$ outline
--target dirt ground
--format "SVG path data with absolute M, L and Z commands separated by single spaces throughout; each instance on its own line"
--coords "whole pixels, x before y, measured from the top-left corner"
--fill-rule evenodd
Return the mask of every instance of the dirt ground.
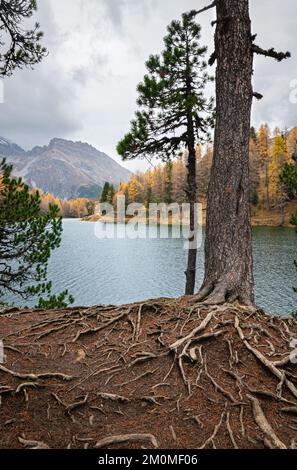
M 191 299 L 161 299 L 124 306 L 102 306 L 49 311 L 3 309 L 0 313 L 0 338 L 4 342 L 5 361 L 0 367 L 0 448 L 183 448 L 188 449 L 211 448 L 297 448 L 297 365 L 290 362 L 291 340 L 297 337 L 297 324 L 292 320 L 269 316 L 260 310 L 231 305 L 208 307 Z

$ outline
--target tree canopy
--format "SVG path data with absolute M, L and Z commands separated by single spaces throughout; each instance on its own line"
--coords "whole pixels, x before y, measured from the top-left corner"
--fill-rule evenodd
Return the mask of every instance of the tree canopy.
M 15 69 L 33 65 L 39 63 L 47 53 L 46 48 L 42 46 L 41 41 L 43 34 L 40 30 L 40 26 L 37 22 L 32 29 L 24 29 L 23 24 L 27 19 L 31 18 L 34 13 L 37 9 L 37 4 L 36 0 L 0 0 L 0 7 L 0 77 L 10 76 Z
M 201 27 L 194 21 L 192 13 L 183 14 L 181 21 L 173 21 L 168 27 L 168 33 L 164 39 L 165 48 L 161 55 L 151 55 L 146 64 L 148 73 L 144 77 L 143 82 L 138 85 L 138 98 L 137 102 L 139 109 L 136 113 L 135 118 L 131 123 L 131 130 L 119 143 L 117 147 L 118 153 L 125 159 L 157 156 L 165 160 L 171 158 L 175 152 L 187 147 L 189 142 L 188 116 L 193 117 L 193 132 L 197 141 L 201 142 L 209 138 L 209 127 L 213 125 L 213 99 L 207 99 L 204 95 L 206 84 L 212 79 L 206 71 L 207 65 L 204 59 L 207 49 L 199 44 Z
M 43 307 L 63 307 L 68 302 L 72 303 L 73 299 L 66 291 L 57 296 L 51 294 L 52 284 L 47 278 L 48 262 L 52 251 L 60 245 L 62 229 L 62 221 L 59 215 L 59 207 L 49 203 L 48 211 L 42 216 L 40 211 L 41 201 L 39 192 L 30 192 L 29 187 L 20 179 L 12 178 L 12 167 L 6 164 L 4 159 L 0 165 L 0 303 L 6 293 L 28 299 L 32 296 L 39 296 L 39 305 Z M 45 294 L 50 299 L 42 299 Z

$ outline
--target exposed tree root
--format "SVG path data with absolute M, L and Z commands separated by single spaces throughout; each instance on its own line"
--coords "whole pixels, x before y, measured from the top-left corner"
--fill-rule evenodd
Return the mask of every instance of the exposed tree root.
M 211 320 L 215 312 L 211 311 L 198 327 L 191 331 L 188 335 L 183 338 L 180 339 L 174 343 L 170 345 L 170 350 L 175 350 L 180 346 L 192 339 L 195 335 L 207 327 L 207 326 Z
M 281 408 L 281 411 L 285 413 L 289 413 L 297 415 L 297 406 L 295 407 L 287 407 Z
M 223 420 L 225 416 L 225 412 L 221 413 L 221 414 L 219 422 L 215 425 L 213 432 L 209 438 L 204 442 L 200 448 L 200 449 L 204 449 L 205 448 L 211 443 L 213 447 L 215 447 L 214 442 L 215 437 L 216 437 L 219 430 L 222 424 Z
M 227 412 L 226 417 L 226 424 L 229 435 L 234 448 L 237 449 L 238 449 L 237 443 L 236 443 L 233 432 L 230 422 L 230 412 Z
M 18 439 L 21 444 L 26 447 L 28 447 L 32 449 L 49 449 L 49 447 L 46 443 L 32 440 L 27 440 L 21 437 L 18 438 Z
M 210 306 L 219 305 L 226 303 L 233 303 L 236 301 L 240 302 L 243 305 L 248 306 L 252 308 L 254 306 L 250 299 L 244 296 L 236 289 L 233 290 L 224 279 L 219 279 L 221 280 L 210 282 L 212 281 L 206 281 L 197 294 L 195 294 L 195 297 L 198 302 L 202 302 L 206 305 Z
M 150 443 L 153 447 L 158 448 L 158 443 L 154 435 L 148 434 L 127 434 L 125 435 L 121 435 L 111 436 L 103 439 L 99 441 L 95 444 L 95 448 L 104 448 L 109 446 L 113 444 L 119 444 L 131 442 L 146 442 Z
M 279 439 L 269 423 L 265 416 L 258 400 L 254 397 L 248 395 L 248 398 L 252 401 L 253 411 L 256 423 L 264 434 L 265 435 L 264 440 L 265 444 L 270 448 L 282 449 L 286 449 L 285 444 Z
M 294 322 L 267 315 L 260 310 L 236 304 L 207 305 L 194 298 L 160 299 L 130 305 L 68 309 L 57 311 L 2 311 L 0 318 L 0 337 L 4 342 L 6 363 L 0 366 L 0 448 L 108 448 L 149 446 L 157 448 L 295 448 L 297 444 L 297 368 L 290 360 L 290 342 L 297 337 L 297 326 Z M 209 294 L 213 286 L 208 286 Z
M 242 331 L 239 325 L 239 321 L 238 317 L 235 317 L 235 326 L 241 339 L 248 350 L 252 352 L 262 363 L 265 366 L 280 380 L 280 384 L 279 382 L 278 387 L 281 397 L 281 389 L 284 382 L 285 382 L 287 386 L 296 399 L 297 397 L 297 390 L 293 384 L 286 378 L 285 372 L 280 370 L 270 361 L 258 350 L 250 345 L 248 341 L 246 341 Z
M 65 374 L 56 372 L 57 373 L 48 372 L 37 374 L 32 373 L 26 374 L 16 372 L 9 369 L 1 365 L 0 366 L 0 370 L 15 377 L 22 379 L 26 379 L 37 380 L 43 378 L 50 378 L 48 377 L 56 378 L 60 378 L 66 381 L 69 381 L 73 379 L 73 377 Z

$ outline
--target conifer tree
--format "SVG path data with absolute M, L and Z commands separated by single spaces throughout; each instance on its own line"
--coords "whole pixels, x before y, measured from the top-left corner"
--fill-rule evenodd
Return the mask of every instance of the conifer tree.
M 183 15 L 181 21 L 173 21 L 168 27 L 168 33 L 164 40 L 165 48 L 161 55 L 154 55 L 150 57 L 146 64 L 148 72 L 145 76 L 143 81 L 138 87 L 139 96 L 138 101 L 139 109 L 136 114 L 136 118 L 131 122 L 131 130 L 119 143 L 117 147 L 118 153 L 125 159 L 157 156 L 165 161 L 171 159 L 186 148 L 188 152 L 187 170 L 187 194 L 190 205 L 190 230 L 193 235 L 196 229 L 195 204 L 197 200 L 196 175 L 196 145 L 203 142 L 209 138 L 209 129 L 213 122 L 213 99 L 207 100 L 204 95 L 205 86 L 211 79 L 206 70 L 207 65 L 204 58 L 207 49 L 199 44 L 201 27 L 193 20 L 193 12 Z M 194 243 L 189 249 L 188 258 L 186 294 L 193 294 L 195 285 L 196 264 L 197 248 Z
M 213 305 L 236 300 L 244 304 L 254 304 L 254 292 L 252 240 L 249 200 L 249 142 L 251 109 L 253 97 L 260 99 L 264 97 L 253 89 L 252 82 L 254 54 L 275 58 L 278 62 L 291 56 L 289 52 L 278 52 L 273 48 L 266 50 L 255 44 L 256 36 L 252 34 L 249 6 L 249 0 L 213 0 L 211 4 L 196 12 L 197 15 L 212 8 L 216 9 L 215 49 L 210 58 L 210 64 L 217 63 L 216 72 L 216 122 L 214 140 L 214 155 L 209 187 L 207 213 L 205 244 L 205 272 L 203 284 L 196 299 Z
M 66 290 L 57 296 L 51 294 L 52 283 L 47 280 L 47 273 L 48 261 L 52 251 L 61 244 L 62 223 L 58 207 L 50 203 L 46 214 L 41 215 L 40 211 L 41 205 L 41 199 L 38 192 L 30 192 L 28 186 L 23 183 L 21 179 L 15 179 L 11 176 L 12 168 L 3 160 L 0 164 L 0 304 L 7 293 L 27 299 L 34 296 L 39 296 L 39 308 L 61 308 L 74 301 Z
M 107 196 L 107 202 L 111 204 L 113 204 L 115 195 L 116 193 L 115 189 L 113 185 L 114 184 L 110 184 L 109 186 L 109 190 Z
M 106 181 L 103 187 L 102 191 L 100 195 L 100 203 L 104 203 L 108 202 L 108 196 L 110 189 L 110 183 Z
M 290 162 L 285 162 L 284 166 L 280 175 L 280 180 L 284 187 L 287 192 L 288 196 L 292 199 L 297 198 L 297 153 L 293 153 L 292 157 Z M 290 222 L 293 225 L 297 227 L 297 212 L 292 215 Z M 295 259 L 294 264 L 297 270 L 297 261 Z M 294 316 L 297 321 L 297 311 Z M 297 293 L 297 288 L 293 288 L 296 293 Z M 295 143 L 297 147 L 297 139 Z
M 261 125 L 258 132 L 257 139 L 257 148 L 258 152 L 260 169 L 261 173 L 260 179 L 263 181 L 265 190 L 264 199 L 265 205 L 267 210 L 271 209 L 270 208 L 270 200 L 269 193 L 270 189 L 269 182 L 270 184 L 269 177 L 269 141 L 270 133 L 269 129 L 267 125 Z
M 172 177 L 172 168 L 173 166 L 172 161 L 168 161 L 165 165 L 164 174 L 165 179 L 164 184 L 164 193 L 165 198 L 164 199 L 166 204 L 170 204 L 173 202 L 172 195 L 173 188 Z
M 297 152 L 292 154 L 291 161 L 285 163 L 280 174 L 280 180 L 283 185 L 285 190 L 287 193 L 289 199 L 293 199 L 297 198 Z M 297 224 L 297 215 L 293 217 L 296 219 L 296 226 Z M 297 145 L 297 140 L 296 143 Z
M 23 25 L 33 15 L 37 8 L 37 4 L 36 0 L 0 0 L 0 43 L 1 47 L 0 54 L 0 77 L 10 76 L 15 69 L 33 65 L 39 63 L 47 53 L 47 50 L 41 45 L 40 41 L 43 35 L 39 28 L 39 24 L 35 23 L 34 28 L 26 30 Z

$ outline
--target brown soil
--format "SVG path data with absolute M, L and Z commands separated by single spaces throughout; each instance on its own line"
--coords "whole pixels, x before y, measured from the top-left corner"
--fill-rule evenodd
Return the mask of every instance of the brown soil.
M 6 362 L 0 366 L 0 448 L 181 448 L 297 448 L 297 369 L 289 360 L 291 339 L 297 336 L 297 325 L 291 320 L 285 320 L 267 315 L 261 311 L 248 309 L 234 305 L 227 305 L 210 308 L 184 299 L 172 300 L 161 299 L 133 305 L 69 309 L 56 311 L 19 311 L 7 310 L 0 313 L 0 338 L 4 341 Z

